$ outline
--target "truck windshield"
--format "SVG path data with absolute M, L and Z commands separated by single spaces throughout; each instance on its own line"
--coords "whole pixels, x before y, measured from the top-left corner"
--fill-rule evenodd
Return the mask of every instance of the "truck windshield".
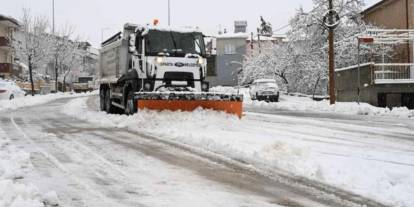
M 169 31 L 165 31 L 151 30 L 148 34 L 146 40 L 146 54 L 152 56 L 156 56 L 160 53 L 164 53 L 170 56 L 179 57 L 183 57 L 189 54 L 196 54 L 205 57 L 205 49 L 203 35 L 197 32 L 191 33 L 185 33 Z

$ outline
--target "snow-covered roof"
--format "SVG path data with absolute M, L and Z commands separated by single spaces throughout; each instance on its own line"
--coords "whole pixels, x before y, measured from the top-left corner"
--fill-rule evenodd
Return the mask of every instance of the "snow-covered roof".
M 143 35 L 147 34 L 149 30 L 167 31 L 177 32 L 182 33 L 187 33 L 200 32 L 200 31 L 198 27 L 188 27 L 190 26 L 183 27 L 179 27 L 161 26 L 153 26 L 147 25 L 149 26 L 140 27 L 138 28 L 143 28 L 145 29 L 143 33 Z
M 89 50 L 90 53 L 94 55 L 99 55 L 99 49 L 92 47 L 90 47 Z
M 4 22 L 7 23 L 7 26 L 14 27 L 18 27 L 20 26 L 20 22 L 17 20 L 11 17 L 0 14 L 0 22 Z
M 352 66 L 341 68 L 335 69 L 335 72 L 339 72 L 349 70 L 358 69 L 358 65 L 352 65 Z M 364 63 L 359 65 L 360 69 L 362 67 L 368 66 L 374 64 L 374 62 L 367 62 L 369 63 Z
M 224 33 L 226 34 L 221 34 L 216 36 L 217 39 L 235 38 L 247 38 L 250 36 L 246 33 Z
M 269 82 L 277 82 L 273 79 L 258 79 L 254 81 L 254 83 Z
M 282 34 L 277 34 L 270 37 L 266 36 L 264 36 L 260 35 L 260 41 L 276 41 L 280 39 L 284 40 L 282 41 L 286 40 L 287 36 L 288 35 Z M 257 41 L 258 39 L 258 38 L 257 34 L 253 36 L 253 40 Z M 251 41 L 252 36 L 248 36 L 247 39 L 249 41 Z

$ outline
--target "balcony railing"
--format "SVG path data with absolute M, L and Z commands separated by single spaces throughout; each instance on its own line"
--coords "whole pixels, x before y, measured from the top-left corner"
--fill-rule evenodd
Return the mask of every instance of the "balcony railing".
M 11 64 L 9 63 L 0 63 L 0 73 L 10 73 L 11 71 Z
M 414 64 L 404 63 L 393 63 L 391 64 L 375 64 L 374 67 L 374 79 L 376 84 L 387 83 L 414 83 Z
M 0 36 L 0 47 L 9 47 L 10 46 L 10 42 L 8 38 L 3 36 Z

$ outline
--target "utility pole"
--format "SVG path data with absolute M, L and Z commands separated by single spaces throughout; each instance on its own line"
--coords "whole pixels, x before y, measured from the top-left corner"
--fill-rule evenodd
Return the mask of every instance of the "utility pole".
M 168 26 L 171 26 L 171 11 L 170 0 L 168 0 Z
M 330 28 L 329 29 L 329 38 L 328 36 L 329 42 L 329 86 L 330 104 L 332 105 L 336 103 L 335 84 L 334 57 L 334 28 L 332 27 Z M 328 0 L 329 2 L 329 11 L 332 11 L 333 9 L 333 0 Z M 328 18 L 330 18 L 330 22 L 334 22 L 333 17 L 331 14 Z
M 56 1 L 52 0 L 52 34 L 53 38 L 56 38 L 55 33 L 55 2 Z M 55 73 L 55 91 L 58 92 L 58 71 L 57 62 L 58 62 L 57 58 L 57 54 L 55 53 L 54 65 Z M 57 50 L 57 48 L 55 48 L 56 50 Z M 55 47 L 57 46 L 56 44 Z
M 55 32 L 55 11 L 54 0 L 52 0 L 52 33 L 54 36 Z

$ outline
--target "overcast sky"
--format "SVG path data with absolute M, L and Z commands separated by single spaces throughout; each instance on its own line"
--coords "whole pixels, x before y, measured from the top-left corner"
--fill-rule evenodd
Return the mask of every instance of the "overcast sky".
M 312 0 L 171 0 L 171 13 L 172 25 L 177 26 L 199 26 L 203 32 L 210 35 L 216 33 L 220 27 L 233 31 L 233 24 L 234 20 L 247 20 L 249 31 L 255 30 L 259 22 L 260 15 L 272 23 L 274 30 L 285 26 L 294 13 L 296 9 L 302 6 L 306 10 L 312 9 Z M 105 39 L 120 30 L 125 22 L 130 22 L 140 24 L 150 23 L 154 19 L 160 19 L 160 25 L 168 25 L 167 4 L 168 0 L 66 0 L 55 0 L 55 16 L 57 29 L 60 25 L 69 24 L 75 26 L 77 34 L 97 47 L 101 40 L 101 34 L 103 30 Z M 33 13 L 37 15 L 40 14 L 52 18 L 52 0 L 5 0 L 1 3 L 0 14 L 8 15 L 19 19 L 22 14 L 22 7 L 30 8 Z M 380 0 L 366 0 L 367 5 L 372 5 Z

